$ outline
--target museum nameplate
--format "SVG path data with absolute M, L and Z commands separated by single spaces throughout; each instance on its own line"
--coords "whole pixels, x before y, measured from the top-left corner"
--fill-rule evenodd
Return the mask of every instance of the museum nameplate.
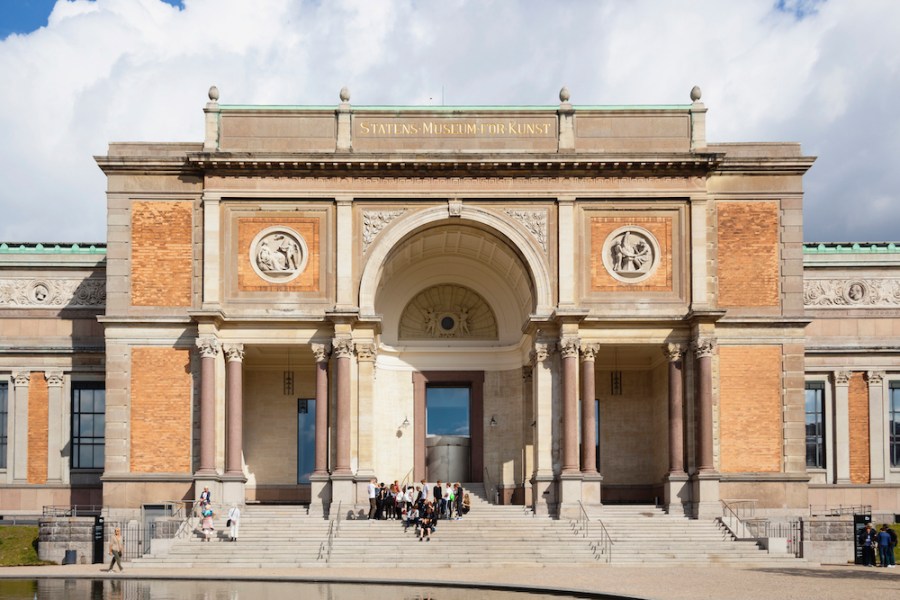
M 515 151 L 555 151 L 557 146 L 557 121 L 556 116 L 473 117 L 444 117 L 440 116 L 406 117 L 386 117 L 354 115 L 352 129 L 353 149 L 359 151 L 397 150 L 416 151 L 451 151 L 474 150 Z

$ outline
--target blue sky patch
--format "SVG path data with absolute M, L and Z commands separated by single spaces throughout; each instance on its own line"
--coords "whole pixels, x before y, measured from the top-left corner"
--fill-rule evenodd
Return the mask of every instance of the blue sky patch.
M 21 34 L 27 34 L 47 25 L 49 16 L 58 1 L 69 1 L 67 0 L 3 0 L 0 4 L 0 41 L 14 33 Z M 184 0 L 160 0 L 168 4 L 182 9 Z

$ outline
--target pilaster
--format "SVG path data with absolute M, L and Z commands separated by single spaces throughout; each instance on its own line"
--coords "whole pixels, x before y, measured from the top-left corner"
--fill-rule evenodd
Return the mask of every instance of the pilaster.
M 371 477 L 375 476 L 375 462 L 377 449 L 375 444 L 374 429 L 375 380 L 376 374 L 375 364 L 377 349 L 373 339 L 366 339 L 355 343 L 355 348 L 357 359 L 358 375 L 358 455 L 357 482 L 363 481 L 367 483 Z
M 8 468 L 11 467 L 13 483 L 27 483 L 28 449 L 28 401 L 31 372 L 23 369 L 12 372 L 14 388 L 14 406 L 10 407 L 9 416 L 8 453 L 11 449 L 12 461 L 8 460 Z
M 868 386 L 869 403 L 870 475 L 870 483 L 885 483 L 885 442 L 886 438 L 885 415 L 883 380 L 885 373 L 881 371 L 868 371 L 866 375 Z
M 836 467 L 836 484 L 850 484 L 850 445 L 849 422 L 849 385 L 851 372 L 846 370 L 839 370 L 833 372 L 834 384 L 834 419 L 835 441 L 834 448 L 835 454 L 834 458 Z
M 554 386 L 554 345 L 549 340 L 539 339 L 534 345 L 530 355 L 532 368 L 532 392 L 534 411 L 534 442 L 532 488 L 532 504 L 535 514 L 546 515 L 554 512 L 557 500 L 554 493 L 553 450 L 553 408 L 555 391 Z
M 48 450 L 47 483 L 63 483 L 66 474 L 63 463 L 63 455 L 62 450 L 67 442 L 63 437 L 63 421 L 69 413 L 63 400 L 63 391 L 64 379 L 62 370 L 49 370 L 44 373 L 48 386 Z

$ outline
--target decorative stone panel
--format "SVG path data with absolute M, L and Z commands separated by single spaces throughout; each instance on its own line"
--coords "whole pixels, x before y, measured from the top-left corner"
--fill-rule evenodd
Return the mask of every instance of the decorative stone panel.
M 673 292 L 673 217 L 605 217 L 594 217 L 590 219 L 591 251 L 591 271 L 590 284 L 592 292 Z
M 547 231 L 548 227 L 546 210 L 525 210 L 507 209 L 506 213 L 520 223 L 538 242 L 545 253 L 547 252 Z
M 106 298 L 106 279 L 94 278 L 47 279 L 21 278 L 0 279 L 0 307 L 9 308 L 101 308 L 105 306 Z
M 421 340 L 440 339 L 497 340 L 498 332 L 495 315 L 490 307 L 478 293 L 466 287 L 452 284 L 443 284 L 428 288 L 417 295 L 405 307 L 400 320 L 399 339 L 416 339 Z
M 316 218 L 271 216 L 240 218 L 238 222 L 238 243 L 236 251 L 238 286 L 241 291 L 276 291 L 315 292 L 319 290 L 320 257 L 319 252 L 320 219 Z
M 368 247 L 389 223 L 404 213 L 406 210 L 373 210 L 363 212 L 363 253 L 367 252 Z
M 804 303 L 807 308 L 900 308 L 900 279 L 879 279 L 857 278 L 855 279 L 805 279 L 804 284 Z

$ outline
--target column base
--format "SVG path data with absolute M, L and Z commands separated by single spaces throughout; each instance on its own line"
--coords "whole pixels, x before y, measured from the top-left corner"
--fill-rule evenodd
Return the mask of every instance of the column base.
M 680 473 L 670 473 L 666 475 L 664 486 L 664 502 L 663 507 L 668 514 L 680 516 L 689 516 L 690 511 L 691 493 L 691 489 L 688 484 L 689 479 L 686 473 L 682 472 Z
M 582 483 L 582 502 L 587 510 L 593 507 L 598 507 L 602 506 L 602 483 L 603 477 L 599 472 L 582 473 L 583 480 Z
M 222 485 L 222 501 L 225 506 L 231 506 L 232 504 L 243 505 L 246 499 L 245 492 L 246 477 L 242 474 L 235 474 L 233 475 L 227 474 L 222 477 L 221 487 Z
M 208 487 L 211 495 L 213 506 L 217 505 L 224 506 L 224 499 L 222 483 L 217 473 L 213 472 L 209 472 L 197 471 L 194 476 L 194 499 L 195 503 L 199 499 L 204 487 Z
M 532 509 L 534 514 L 544 516 L 555 514 L 558 502 L 555 491 L 554 478 L 552 473 L 535 473 L 531 480 L 531 487 Z
M 363 509 L 356 504 L 356 488 L 353 474 L 332 474 L 331 479 L 331 500 L 328 512 L 329 518 L 333 518 L 337 516 L 339 509 L 342 519 L 354 519 L 365 518 L 368 513 L 368 506 Z
M 332 495 L 330 481 L 330 477 L 328 473 L 322 474 L 314 474 L 310 476 L 311 494 L 311 499 L 309 509 L 309 514 L 313 516 L 318 516 L 323 518 L 328 518 L 331 516 L 329 512 Z
M 720 474 L 716 472 L 700 472 L 695 474 L 691 477 L 692 491 L 692 517 L 698 519 L 714 519 L 722 516 L 722 509 L 720 501 L 719 488 Z
M 579 503 L 582 499 L 583 475 L 579 472 L 572 473 L 564 473 L 559 476 L 559 489 L 560 493 L 558 513 L 558 518 L 562 518 L 575 519 L 581 517 L 581 507 Z

